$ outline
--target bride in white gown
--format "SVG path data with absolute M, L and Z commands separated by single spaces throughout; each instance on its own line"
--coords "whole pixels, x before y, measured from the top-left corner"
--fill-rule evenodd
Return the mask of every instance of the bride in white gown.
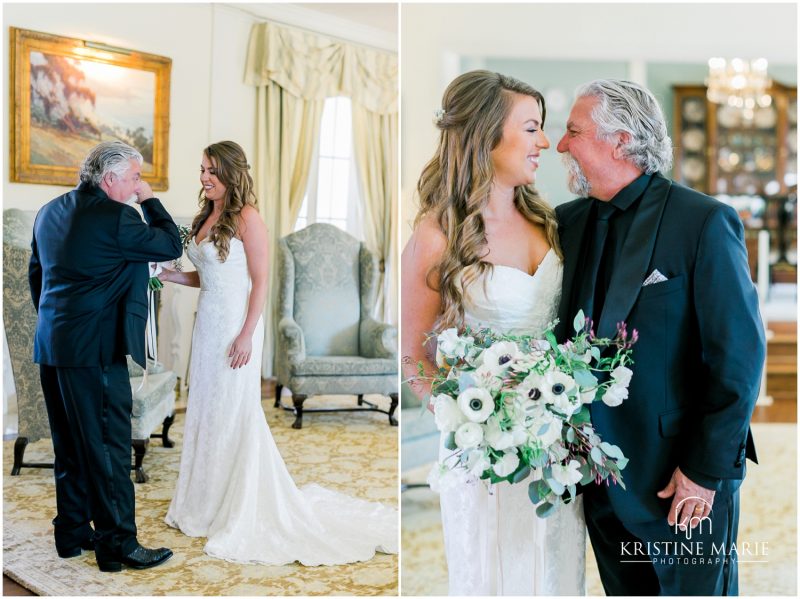
M 176 488 L 165 522 L 192 537 L 207 537 L 205 553 L 228 561 L 282 565 L 296 561 L 308 566 L 341 564 L 372 559 L 376 551 L 397 553 L 397 511 L 381 504 L 364 501 L 312 485 L 297 489 L 272 438 L 261 404 L 260 371 L 264 329 L 260 311 L 266 295 L 267 243 L 265 227 L 252 201 L 252 182 L 243 150 L 232 141 L 213 144 L 204 151 L 201 169 L 201 211 L 194 220 L 187 254 L 198 270 L 190 272 L 163 271 L 162 280 L 200 287 L 196 322 L 192 342 L 189 395 L 179 475 Z
M 436 156 L 425 166 L 418 185 L 420 208 L 413 235 L 402 255 L 402 342 L 406 375 L 414 378 L 419 360 L 428 372 L 434 369 L 431 346 L 423 347 L 427 332 L 455 326 L 485 326 L 499 332 L 540 335 L 556 314 L 561 291 L 562 267 L 554 212 L 532 188 L 541 152 L 550 146 L 544 132 L 545 106 L 542 94 L 516 79 L 487 71 L 472 71 L 457 78 L 447 87 L 436 122 L 441 134 Z M 527 494 L 527 483 L 494 485 L 490 491 L 482 481 L 449 473 L 439 482 L 442 519 L 451 595 L 585 595 L 585 530 L 581 497 L 545 520 L 538 518 Z M 429 384 L 416 379 L 411 386 L 424 397 L 430 393 Z M 441 442 L 440 458 L 450 454 Z

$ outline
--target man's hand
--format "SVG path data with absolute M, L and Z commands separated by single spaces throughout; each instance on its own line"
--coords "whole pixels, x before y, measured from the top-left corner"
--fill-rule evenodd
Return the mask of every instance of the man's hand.
M 682 473 L 680 469 L 676 468 L 667 486 L 656 495 L 663 499 L 673 496 L 673 501 L 668 514 L 668 524 L 673 527 L 678 521 L 680 529 L 685 530 L 687 526 L 693 529 L 699 524 L 701 520 L 710 514 L 713 503 L 715 492 L 695 483 Z
M 145 201 L 154 197 L 154 195 L 149 183 L 141 179 L 136 187 L 137 203 L 140 204 Z

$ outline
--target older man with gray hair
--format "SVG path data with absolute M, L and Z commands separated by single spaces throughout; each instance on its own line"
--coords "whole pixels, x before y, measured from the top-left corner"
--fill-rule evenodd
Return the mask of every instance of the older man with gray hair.
M 579 88 L 559 148 L 569 173 L 569 189 L 582 197 L 557 207 L 561 243 L 565 258 L 558 338 L 564 340 L 579 308 L 592 319 L 598 337 L 615 337 L 618 322 L 638 330 L 639 340 L 633 347 L 633 374 L 627 399 L 614 408 L 600 402 L 591 406 L 592 420 L 605 441 L 619 446 L 630 460 L 623 473 L 625 487 L 586 485 L 583 509 L 606 595 L 735 595 L 738 591 L 736 542 L 739 512 L 739 487 L 745 475 L 745 458 L 756 459 L 749 423 L 759 389 L 765 353 L 765 342 L 757 295 L 749 271 L 741 221 L 734 210 L 712 198 L 671 181 L 662 174 L 671 166 L 671 144 L 660 106 L 650 91 L 626 80 L 596 80 Z
M 132 399 L 125 355 L 145 367 L 144 341 L 147 305 L 148 262 L 175 259 L 183 253 L 177 227 L 141 176 L 142 156 L 136 149 L 117 140 L 96 145 L 81 165 L 79 187 L 47 203 L 38 213 L 34 226 L 29 276 L 32 298 L 38 314 L 33 357 L 39 369 L 52 432 L 54 449 L 57 515 L 53 522 L 56 550 L 62 559 L 80 555 L 82 549 L 94 549 L 100 571 L 120 571 L 123 564 L 138 569 L 155 566 L 172 556 L 170 549 L 146 549 L 137 542 L 131 469 L 131 417 Z M 141 206 L 146 223 L 128 203 L 134 201 Z

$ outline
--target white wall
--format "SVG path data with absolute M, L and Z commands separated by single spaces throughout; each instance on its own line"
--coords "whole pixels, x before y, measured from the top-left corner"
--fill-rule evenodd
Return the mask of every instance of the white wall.
M 595 60 L 624 60 L 633 63 L 632 72 L 640 71 L 642 61 L 705 62 L 710 56 L 765 58 L 774 63 L 797 64 L 797 8 L 795 4 L 693 4 L 538 4 L 405 4 L 401 6 L 401 123 L 401 244 L 405 246 L 416 210 L 413 194 L 417 179 L 426 161 L 434 154 L 437 136 L 432 117 L 448 82 L 458 74 L 459 56 Z M 557 142 L 560 132 L 548 132 Z

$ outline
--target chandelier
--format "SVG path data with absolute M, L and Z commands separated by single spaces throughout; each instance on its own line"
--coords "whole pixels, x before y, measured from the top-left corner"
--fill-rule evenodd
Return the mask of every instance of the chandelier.
M 708 60 L 709 72 L 706 82 L 708 99 L 712 102 L 726 105 L 743 110 L 743 116 L 747 119 L 753 119 L 753 112 L 756 107 L 767 107 L 771 105 L 772 99 L 767 90 L 771 84 L 767 71 L 768 62 L 764 57 L 748 61 L 736 57 L 729 61 L 723 58 L 715 57 Z

